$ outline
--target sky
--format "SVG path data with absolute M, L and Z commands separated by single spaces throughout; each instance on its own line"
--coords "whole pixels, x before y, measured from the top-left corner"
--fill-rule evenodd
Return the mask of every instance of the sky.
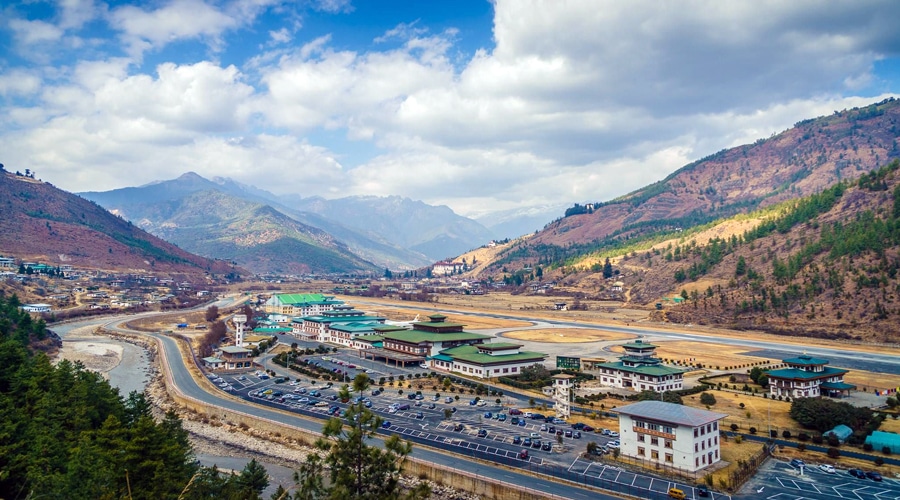
M 282 195 L 334 198 L 355 195 L 398 195 L 450 207 L 459 214 L 477 218 L 497 211 L 608 200 L 658 180 L 695 159 L 783 131 L 797 121 L 872 103 L 900 93 L 900 3 L 895 0 L 768 1 L 429 0 L 166 0 L 160 1 L 26 0 L 0 6 L 0 161 L 8 171 L 32 170 L 36 176 L 70 192 L 109 190 L 174 178 L 190 170 L 208 178 L 226 177 Z

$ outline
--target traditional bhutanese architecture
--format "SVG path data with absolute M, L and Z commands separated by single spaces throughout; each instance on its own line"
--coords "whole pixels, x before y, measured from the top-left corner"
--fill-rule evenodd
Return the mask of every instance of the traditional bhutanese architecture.
M 795 397 L 840 396 L 855 388 L 857 386 L 845 383 L 843 379 L 848 370 L 824 366 L 830 362 L 826 359 L 816 358 L 804 354 L 797 357 L 782 360 L 787 368 L 768 371 L 770 396 L 776 397 L 780 396 Z
M 269 298 L 264 304 L 264 311 L 269 314 L 277 314 L 289 317 L 297 317 L 317 315 L 323 312 L 332 310 L 337 306 L 343 304 L 343 301 L 338 300 L 331 296 L 315 293 L 313 294 L 276 294 Z
M 292 334 L 308 340 L 338 344 L 352 347 L 354 338 L 363 335 L 368 335 L 376 333 L 375 329 L 384 325 L 386 321 L 385 317 L 369 316 L 362 311 L 355 310 L 352 306 L 340 305 L 330 311 L 326 311 L 318 315 L 292 319 Z
M 645 401 L 618 408 L 619 420 L 620 450 L 623 455 L 669 467 L 695 472 L 710 466 L 720 461 L 719 421 L 727 415 L 677 404 L 655 401 Z
M 390 330 L 390 326 L 380 327 L 378 333 L 381 345 L 377 347 L 378 337 L 361 335 L 358 339 L 372 346 L 360 350 L 360 355 L 367 358 L 391 360 L 396 364 L 418 363 L 426 365 L 437 370 L 460 373 L 479 378 L 488 378 L 519 373 L 522 367 L 543 362 L 546 356 L 541 353 L 521 351 L 521 345 L 510 343 L 491 343 L 492 336 L 463 331 L 464 325 L 447 321 L 445 316 L 436 314 L 429 316 L 429 321 L 412 323 L 412 330 Z
M 432 267 L 432 275 L 439 276 L 452 275 L 462 271 L 464 268 L 464 264 L 446 261 L 445 261 L 435 263 Z
M 431 358 L 430 366 L 439 370 L 461 373 L 479 378 L 491 378 L 518 374 L 522 368 L 543 362 L 547 354 L 520 350 L 523 345 L 511 343 L 497 342 L 499 343 L 486 343 L 460 346 L 443 350 Z
M 657 346 L 638 339 L 630 343 L 622 345 L 625 353 L 618 362 L 598 363 L 592 365 L 594 370 L 598 371 L 597 380 L 603 385 L 621 388 L 629 388 L 636 391 L 649 390 L 659 392 L 683 389 L 683 370 L 663 365 L 661 360 L 654 355 Z

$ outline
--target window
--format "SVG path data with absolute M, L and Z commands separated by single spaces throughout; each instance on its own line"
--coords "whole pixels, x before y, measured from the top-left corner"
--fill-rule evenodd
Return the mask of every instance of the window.
M 673 429 L 672 427 L 668 426 L 663 426 L 663 432 L 670 434 L 674 434 Z
M 696 428 L 694 428 L 693 433 L 695 438 L 697 438 L 699 434 L 699 430 Z
M 719 450 L 715 450 L 715 458 L 718 459 L 719 457 Z
M 665 462 L 668 463 L 673 463 L 673 454 L 669 453 L 666 453 L 665 456 Z
M 658 446 L 659 442 L 658 444 L 659 439 L 658 438 L 654 436 L 655 437 L 651 437 L 651 445 Z
M 718 436 L 715 436 L 714 439 L 714 444 L 718 445 Z
M 640 456 L 645 456 L 645 448 L 643 447 L 638 447 L 637 450 L 637 454 Z
M 672 441 L 670 440 L 665 440 L 664 443 L 664 447 L 670 449 L 672 448 Z
M 695 466 L 698 467 L 699 467 L 700 463 L 700 459 L 699 458 L 695 458 Z
M 645 436 L 642 434 L 638 433 L 637 440 L 639 442 L 645 442 Z
M 706 430 L 705 427 L 701 426 L 700 429 L 700 434 L 701 436 L 706 434 Z
M 660 459 L 659 458 L 659 454 L 657 450 L 651 450 L 651 459 L 656 460 Z
M 713 424 L 713 430 L 718 430 L 718 424 L 719 423 L 715 422 Z
M 699 452 L 699 445 L 698 443 L 694 443 L 695 451 L 695 453 Z

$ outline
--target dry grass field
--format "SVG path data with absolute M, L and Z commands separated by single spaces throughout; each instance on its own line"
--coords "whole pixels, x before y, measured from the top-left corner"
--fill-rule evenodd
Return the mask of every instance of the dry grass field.
M 552 343 L 573 343 L 603 341 L 627 340 L 633 338 L 633 335 L 601 330 L 569 328 L 552 328 L 550 329 L 543 329 L 525 330 L 506 332 L 502 333 L 504 338 L 511 339 Z

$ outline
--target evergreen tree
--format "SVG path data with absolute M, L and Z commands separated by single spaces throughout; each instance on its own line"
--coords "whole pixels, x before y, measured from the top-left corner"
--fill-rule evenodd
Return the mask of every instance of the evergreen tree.
M 606 279 L 611 278 L 613 275 L 613 271 L 612 266 L 610 262 L 610 259 L 607 257 L 603 266 L 603 277 Z

